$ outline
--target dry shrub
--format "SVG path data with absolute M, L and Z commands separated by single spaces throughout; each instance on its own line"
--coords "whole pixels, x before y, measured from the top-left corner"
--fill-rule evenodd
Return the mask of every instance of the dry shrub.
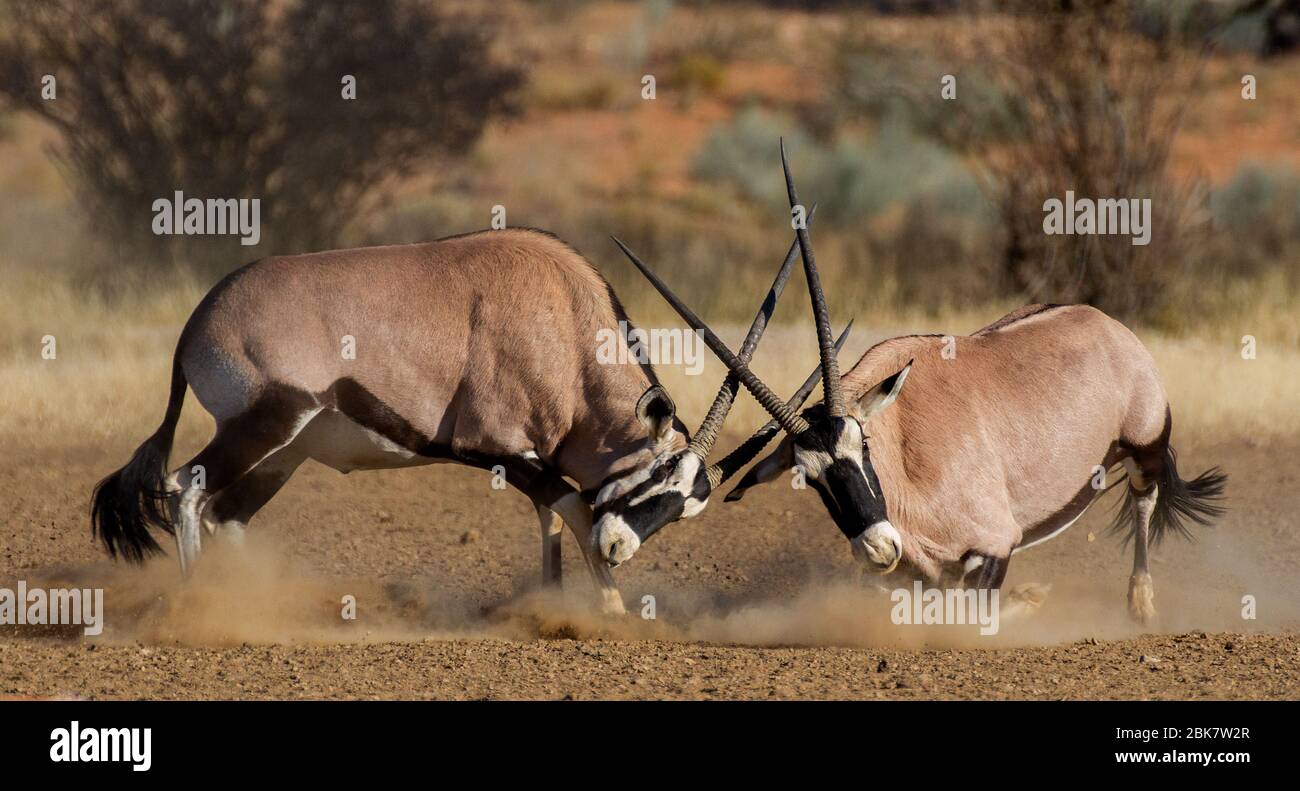
M 1188 46 L 1180 33 L 1135 33 L 1135 4 L 1130 0 L 1029 1 L 995 5 L 995 14 L 976 2 L 966 24 L 945 29 L 935 41 L 883 41 L 873 32 L 847 31 L 836 58 L 839 77 L 831 96 L 839 122 L 866 121 L 877 124 L 896 115 L 906 117 L 913 128 L 963 156 L 996 209 L 996 226 L 987 273 L 994 293 L 1027 301 L 1090 303 L 1124 320 L 1152 322 L 1169 313 L 1172 287 L 1194 270 L 1208 229 L 1204 190 L 1198 179 L 1179 180 L 1170 173 L 1171 154 L 1186 111 L 1195 104 L 1206 50 Z M 1151 199 L 1150 244 L 1134 245 L 1129 235 L 1048 235 L 1044 229 L 1046 199 L 1064 200 L 1070 190 L 1076 199 Z M 956 77 L 956 98 L 946 100 L 940 92 L 940 74 Z
M 453 15 L 416 0 L 377 0 L 362 4 L 339 3 L 179 0 L 163 3 L 148 0 L 14 1 L 0 21 L 0 102 L 27 111 L 49 122 L 61 136 L 53 155 L 80 191 L 80 203 L 99 234 L 146 256 L 147 264 L 196 259 L 218 272 L 270 252 L 300 252 L 332 246 L 342 228 L 387 180 L 441 155 L 466 153 L 492 117 L 513 111 L 523 72 L 495 54 L 493 18 Z M 262 243 L 256 252 L 239 248 L 233 237 L 159 237 L 152 235 L 153 202 L 178 190 L 197 198 L 261 198 Z M 39 93 L 44 73 L 58 76 L 58 100 L 45 102 Z M 357 79 L 357 99 L 349 102 L 342 96 L 342 75 Z
M 1204 229 L 1204 195 L 1197 184 L 1178 184 L 1169 172 L 1170 152 L 1199 77 L 1203 57 L 1198 53 L 1166 41 L 1128 35 L 1130 4 L 1108 0 L 1081 0 L 1018 16 L 1010 20 L 1000 38 L 980 44 L 987 71 L 1004 96 L 998 139 L 985 139 L 974 147 L 978 165 L 1000 209 L 1005 235 L 999 273 L 1006 286 L 1036 301 L 1089 303 L 1124 319 L 1148 318 L 1160 311 L 1170 286 L 1193 264 Z M 1063 200 L 1071 189 L 1077 198 L 1151 198 L 1151 243 L 1137 246 L 1125 235 L 1049 235 L 1044 232 L 1044 202 L 1051 197 Z

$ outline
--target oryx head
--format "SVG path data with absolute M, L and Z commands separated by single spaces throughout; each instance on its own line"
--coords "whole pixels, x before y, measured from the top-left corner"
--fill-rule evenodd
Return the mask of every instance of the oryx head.
M 750 486 L 773 479 L 790 468 L 798 468 L 820 495 L 836 524 L 849 541 L 854 555 L 872 571 L 891 572 L 902 558 L 902 537 L 889 521 L 885 497 L 871 463 L 863 423 L 896 400 L 912 364 L 889 376 L 852 405 L 845 403 L 836 355 L 840 343 L 833 342 L 829 316 L 807 228 L 796 223 L 797 247 L 803 260 L 818 335 L 824 402 L 799 414 L 798 410 L 815 384 L 816 371 L 789 402 L 783 402 L 747 368 L 746 361 L 737 358 L 674 296 L 660 288 L 674 308 L 702 333 L 709 347 L 774 418 L 735 452 L 739 469 L 782 428 L 787 435 L 777 450 L 748 473 L 726 499 L 739 499 Z M 799 205 L 783 146 L 782 158 L 792 211 Z M 641 263 L 636 262 L 654 283 L 655 279 Z
M 713 488 L 704 472 L 706 467 L 705 461 L 711 442 L 702 440 L 703 427 L 688 444 L 683 441 L 683 431 L 678 431 L 673 401 L 661 385 L 653 384 L 641 397 L 636 406 L 636 415 L 647 431 L 646 450 L 649 460 L 605 480 L 597 492 L 593 505 L 593 544 L 610 565 L 617 565 L 631 556 L 644 540 L 664 525 L 677 520 L 694 516 L 704 508 Z
M 616 565 L 630 558 L 645 540 L 667 524 L 700 513 L 712 492 L 762 450 L 764 444 L 748 444 L 715 465 L 706 461 L 740 386 L 740 375 L 731 372 L 725 379 L 698 431 L 686 444 L 676 427 L 674 403 L 661 386 L 652 384 L 636 405 L 637 416 L 647 431 L 650 460 L 603 482 L 594 500 L 592 540 L 594 547 L 609 564 Z M 756 348 L 797 259 L 797 247 L 792 245 L 743 343 L 739 357 L 732 357 L 743 368 Z M 697 332 L 716 343 L 717 339 L 621 241 L 614 239 L 619 246 Z
M 886 407 L 896 399 L 911 366 L 910 362 L 906 367 L 877 384 L 861 398 L 844 406 L 841 392 L 806 410 L 786 427 L 787 434 L 774 452 L 755 465 L 726 497 L 727 502 L 739 500 L 749 487 L 772 480 L 793 469 L 801 471 L 805 481 L 817 491 L 837 526 L 849 541 L 854 556 L 870 570 L 881 573 L 892 571 L 902 557 L 902 538 L 890 522 L 884 492 L 870 460 L 869 440 L 864 433 L 864 426 L 870 417 Z M 840 390 L 838 381 L 833 385 L 825 384 L 828 393 Z
M 807 228 L 796 227 L 797 242 L 804 262 L 820 349 L 824 401 L 798 416 L 773 414 L 787 434 L 775 452 L 751 469 L 726 499 L 738 501 L 748 487 L 767 481 L 792 468 L 802 471 L 806 481 L 818 492 L 835 523 L 849 541 L 854 556 L 871 570 L 882 573 L 892 571 L 902 558 L 902 537 L 889 521 L 885 496 L 871 461 L 863 426 L 871 416 L 890 405 L 898 396 L 911 368 L 911 362 L 870 389 L 857 401 L 846 403 L 831 333 L 828 310 Z M 782 159 L 791 209 L 799 204 L 783 145 Z

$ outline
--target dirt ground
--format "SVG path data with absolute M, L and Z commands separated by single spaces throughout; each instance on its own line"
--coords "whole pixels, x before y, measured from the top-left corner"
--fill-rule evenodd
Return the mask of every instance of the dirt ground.
M 591 589 L 576 544 L 565 538 L 565 592 L 540 591 L 537 525 L 529 502 L 512 490 L 495 490 L 487 473 L 447 466 L 347 475 L 308 463 L 255 521 L 243 554 L 209 539 L 198 575 L 184 584 L 171 556 L 137 568 L 110 563 L 91 539 L 86 508 L 93 481 L 126 459 L 131 447 L 6 452 L 0 464 L 0 587 L 103 586 L 107 612 L 104 634 L 86 638 L 78 627 L 0 627 L 0 697 L 169 698 L 747 698 L 770 699 L 827 698 L 1300 698 L 1300 538 L 1294 446 L 1179 442 L 1184 478 L 1218 463 L 1229 472 L 1230 515 L 1192 543 L 1171 540 L 1156 551 L 1152 568 L 1160 619 L 1146 630 L 1128 622 L 1124 600 L 1131 558 L 1105 530 L 1113 493 L 1060 538 L 1015 556 L 1006 585 L 1051 584 L 1042 609 L 986 638 L 974 628 L 893 625 L 889 598 L 864 583 L 814 492 L 775 485 L 753 491 L 741 504 L 715 500 L 701 517 L 668 527 L 615 574 L 630 612 L 622 618 L 601 617 L 590 610 Z M 342 618 L 344 596 L 356 597 L 356 619 Z M 1242 617 L 1245 596 L 1254 596 L 1256 619 Z M 643 618 L 645 596 L 654 596 L 654 619 Z

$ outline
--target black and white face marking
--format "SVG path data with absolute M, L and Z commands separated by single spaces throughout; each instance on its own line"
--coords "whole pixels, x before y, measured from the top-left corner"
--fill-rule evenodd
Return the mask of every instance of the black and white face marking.
M 598 492 L 594 503 L 592 540 L 602 557 L 613 567 L 632 557 L 643 542 L 664 526 L 680 519 L 693 517 L 705 508 L 711 490 L 704 469 L 704 462 L 696 455 L 686 450 L 674 450 L 657 455 L 650 463 L 608 481 Z
M 887 520 L 885 502 L 864 441 L 862 427 L 854 417 L 830 418 L 817 407 L 804 413 L 811 425 L 808 431 L 794 438 L 793 463 L 803 470 L 807 482 L 818 492 L 837 525 L 847 538 L 853 539 L 874 523 Z
M 853 416 L 832 419 L 818 405 L 804 413 L 811 429 L 793 439 L 793 462 L 804 470 L 805 479 L 818 493 L 837 526 L 849 541 L 855 557 L 875 572 L 884 573 L 894 570 L 902 555 L 901 537 L 889 521 L 884 493 L 870 460 L 869 451 L 860 422 Z

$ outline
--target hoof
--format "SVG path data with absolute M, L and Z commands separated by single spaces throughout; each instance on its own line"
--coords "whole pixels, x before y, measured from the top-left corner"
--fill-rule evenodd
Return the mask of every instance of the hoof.
M 616 590 L 607 590 L 602 592 L 601 613 L 608 616 L 621 616 L 626 615 L 626 610 L 620 593 Z
M 1129 614 L 1137 622 L 1144 625 L 1148 624 L 1156 615 L 1154 604 L 1154 593 L 1150 574 L 1142 573 L 1131 576 L 1128 596 Z
M 1005 621 L 1015 620 L 1029 616 L 1038 610 L 1045 602 L 1051 588 L 1051 584 L 1031 583 L 1024 583 L 1009 590 L 1001 607 L 1001 618 Z

